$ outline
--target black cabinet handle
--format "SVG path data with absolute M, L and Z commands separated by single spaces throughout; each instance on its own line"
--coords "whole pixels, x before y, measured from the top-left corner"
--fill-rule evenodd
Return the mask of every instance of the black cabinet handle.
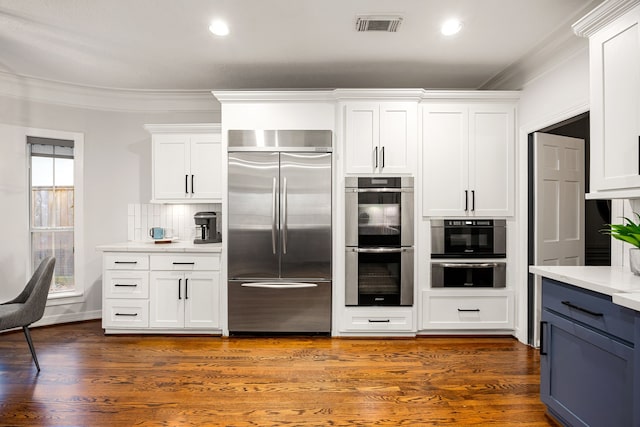
M 601 317 L 605 315 L 603 313 L 595 312 L 591 310 L 578 306 L 574 304 L 569 301 L 562 301 L 562 304 L 568 306 L 568 307 L 585 313 L 596 317 Z
M 180 300 L 182 299 L 181 294 L 181 283 L 182 279 L 179 279 L 178 284 L 178 299 Z
M 375 155 L 375 168 L 378 168 L 378 149 L 377 145 L 374 149 Z
M 185 300 L 188 299 L 189 299 L 188 294 L 188 278 L 186 278 L 185 281 Z
M 475 190 L 471 190 L 472 198 L 472 204 L 471 211 L 475 211 Z
M 480 309 L 465 309 L 457 308 L 458 312 L 480 312 Z
M 465 190 L 465 209 L 463 210 L 468 211 L 468 190 Z
M 191 175 L 191 194 L 194 194 L 194 175 Z
M 136 287 L 139 285 L 135 284 L 119 284 L 117 283 L 113 285 L 116 287 Z
M 137 261 L 116 261 L 113 263 L 118 264 L 137 264 Z
M 371 323 L 390 323 L 390 319 L 368 319 L 368 322 Z
M 185 175 L 185 194 L 188 194 L 189 193 L 188 188 L 188 175 Z
M 385 166 L 385 154 L 384 156 L 385 151 L 385 147 L 383 146 L 381 149 L 381 155 L 382 159 L 381 164 L 382 162 L 382 168 L 386 167 Z
M 544 347 L 544 341 L 545 333 L 544 335 L 545 327 L 548 323 L 547 321 L 540 321 L 540 355 L 547 355 L 547 352 Z
M 173 265 L 195 265 L 195 262 L 173 262 Z
M 134 317 L 138 315 L 138 313 L 115 313 L 115 317 L 116 316 Z

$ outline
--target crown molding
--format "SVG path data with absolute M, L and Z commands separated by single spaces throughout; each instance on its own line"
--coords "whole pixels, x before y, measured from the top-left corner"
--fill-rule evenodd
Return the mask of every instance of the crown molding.
M 581 37 L 589 37 L 636 6 L 640 5 L 640 0 L 606 0 L 572 25 L 572 28 L 575 34 Z
M 7 73 L 0 71 L 0 95 L 30 101 L 79 108 L 123 112 L 220 112 L 220 105 L 209 91 L 167 91 L 116 89 L 85 86 L 59 82 Z
M 144 127 L 147 131 L 154 134 L 161 133 L 221 133 L 221 123 L 196 123 L 194 124 L 145 124 Z
M 367 100 L 404 100 L 402 101 L 412 100 L 419 101 L 422 97 L 425 89 L 415 88 L 354 88 L 350 89 L 335 89 L 333 92 L 333 98 L 340 101 Z
M 520 97 L 520 91 L 494 90 L 424 90 L 422 93 L 422 101 L 437 100 L 477 100 L 485 102 L 491 101 L 494 102 L 517 102 Z
M 333 91 L 329 90 L 318 90 L 311 89 L 307 90 L 216 90 L 211 92 L 216 99 L 221 103 L 267 102 L 323 102 L 334 101 Z

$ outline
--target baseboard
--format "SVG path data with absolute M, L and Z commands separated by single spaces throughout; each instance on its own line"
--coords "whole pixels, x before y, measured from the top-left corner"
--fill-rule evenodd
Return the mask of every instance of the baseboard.
M 102 310 L 95 310 L 93 311 L 82 312 L 76 313 L 68 313 L 45 316 L 40 320 L 32 325 L 31 327 L 45 326 L 66 323 L 98 319 L 102 318 Z

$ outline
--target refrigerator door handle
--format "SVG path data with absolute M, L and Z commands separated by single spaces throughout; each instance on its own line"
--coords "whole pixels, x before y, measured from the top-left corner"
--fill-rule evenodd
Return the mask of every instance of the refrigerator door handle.
M 283 254 L 287 253 L 288 216 L 287 213 L 287 179 L 285 176 L 283 179 L 283 191 L 282 210 L 283 222 L 282 233 L 283 241 L 282 246 Z
M 272 237 L 272 250 L 273 254 L 276 254 L 276 240 L 277 234 L 276 214 L 277 210 L 276 195 L 276 177 L 273 177 L 272 186 Z
M 290 289 L 309 288 L 318 287 L 318 285 L 313 283 L 291 282 L 262 282 L 258 283 L 245 283 L 241 284 L 242 287 L 255 288 L 281 289 Z

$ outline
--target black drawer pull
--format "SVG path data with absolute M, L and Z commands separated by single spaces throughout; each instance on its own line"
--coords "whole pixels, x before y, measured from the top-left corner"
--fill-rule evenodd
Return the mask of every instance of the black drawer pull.
M 480 312 L 480 309 L 465 309 L 457 308 L 458 312 Z
M 135 284 L 119 284 L 117 283 L 113 285 L 116 287 L 136 287 L 139 285 Z
M 548 355 L 544 345 L 545 332 L 545 328 L 549 322 L 545 321 L 540 321 L 540 330 L 539 335 L 540 333 L 539 342 L 539 347 L 540 355 L 544 355 L 544 356 Z
M 569 301 L 562 301 L 562 304 L 574 309 L 588 314 L 597 317 L 601 317 L 605 315 L 602 313 L 592 311 L 579 306 L 575 305 Z
M 137 261 L 116 261 L 113 263 L 118 264 L 137 264 Z
M 195 262 L 173 262 L 173 265 L 195 265 Z
M 134 317 L 138 316 L 138 313 L 115 313 L 115 316 L 121 316 Z
M 390 319 L 368 319 L 368 322 L 371 323 L 390 323 Z

